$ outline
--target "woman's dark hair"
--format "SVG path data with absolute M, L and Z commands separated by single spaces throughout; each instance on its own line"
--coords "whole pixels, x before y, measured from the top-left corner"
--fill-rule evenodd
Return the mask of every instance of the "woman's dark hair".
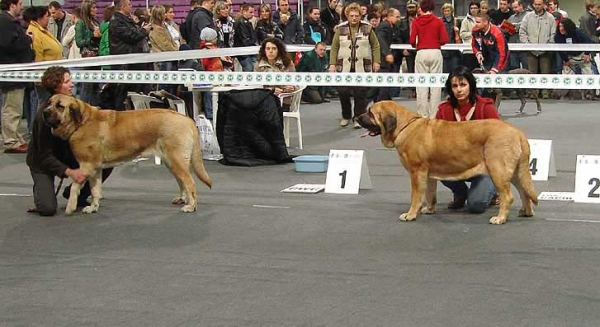
M 564 18 L 560 21 L 559 25 L 562 24 L 565 30 L 566 36 L 572 36 L 575 34 L 576 26 L 574 22 L 568 18 Z M 557 33 L 559 33 L 559 26 L 557 26 L 556 34 Z
M 435 1 L 433 0 L 421 0 L 420 3 L 420 7 L 423 13 L 424 12 L 433 12 L 435 8 Z
M 33 6 L 26 9 L 23 14 L 24 19 L 24 21 L 26 16 L 28 20 L 29 21 L 36 21 L 41 18 L 45 16 L 48 12 L 49 15 L 49 11 L 47 6 Z
M 55 94 L 57 88 L 63 83 L 64 75 L 66 73 L 70 73 L 69 69 L 61 66 L 52 66 L 47 68 L 42 77 L 41 80 L 42 87 L 46 89 L 51 95 Z
M 458 108 L 458 100 L 454 94 L 452 90 L 452 82 L 453 78 L 464 79 L 468 81 L 470 89 L 469 102 L 475 104 L 476 100 L 477 91 L 475 78 L 473 74 L 467 67 L 463 66 L 459 66 L 452 71 L 449 75 L 446 82 L 445 86 L 445 90 L 449 97 L 449 101 L 453 108 Z
M 472 1 L 469 3 L 469 7 L 468 7 L 470 11 L 470 7 L 473 6 L 477 6 L 475 7 L 480 8 L 480 5 L 479 1 Z
M 278 50 L 278 59 L 282 60 L 284 66 L 287 67 L 292 64 L 291 59 L 288 57 L 286 47 L 282 40 L 275 38 L 268 38 L 264 39 L 259 50 L 258 56 L 257 60 L 260 62 L 262 60 L 268 60 L 265 52 L 265 48 L 267 43 L 271 43 L 275 44 Z

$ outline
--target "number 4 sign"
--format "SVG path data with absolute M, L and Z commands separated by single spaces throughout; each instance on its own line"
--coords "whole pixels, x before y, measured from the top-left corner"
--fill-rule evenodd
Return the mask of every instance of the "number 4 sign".
M 372 189 L 372 184 L 366 160 L 366 156 L 363 150 L 330 150 L 328 167 L 327 172 L 325 188 L 325 193 L 352 194 L 359 194 L 359 188 L 366 189 Z
M 592 203 L 600 203 L 600 156 L 578 155 L 577 158 L 576 169 L 574 202 Z
M 552 146 L 552 140 L 546 140 L 530 139 L 528 140 L 530 147 L 530 159 L 529 166 L 532 178 L 535 181 L 547 181 L 549 176 L 556 176 L 556 171 Z

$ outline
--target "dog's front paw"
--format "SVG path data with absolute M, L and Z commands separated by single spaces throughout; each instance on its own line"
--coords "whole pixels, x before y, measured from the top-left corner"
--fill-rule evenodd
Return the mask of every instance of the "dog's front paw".
M 186 200 L 182 197 L 177 197 L 172 200 L 172 204 L 180 205 L 181 204 L 185 204 L 186 202 Z
M 68 204 L 65 210 L 65 214 L 68 216 L 72 215 L 75 211 L 76 207 L 74 208 L 70 208 Z
M 532 209 L 531 212 L 527 212 L 524 208 L 521 208 L 518 213 L 518 216 L 521 217 L 533 217 L 534 215 L 534 213 Z
M 490 224 L 499 225 L 506 223 L 506 218 L 502 218 L 498 216 L 493 216 L 489 221 Z
M 94 213 L 98 211 L 98 206 L 90 205 L 85 207 L 82 210 L 82 212 L 87 214 Z
M 412 221 L 416 219 L 418 217 L 415 215 L 411 215 L 407 212 L 402 214 L 398 217 L 398 220 L 403 221 Z
M 422 208 L 420 212 L 424 214 L 435 214 L 436 210 L 435 206 L 426 206 Z
M 191 213 L 189 212 L 194 212 L 196 209 L 196 207 L 192 205 L 189 204 L 184 206 L 179 210 L 182 212 Z

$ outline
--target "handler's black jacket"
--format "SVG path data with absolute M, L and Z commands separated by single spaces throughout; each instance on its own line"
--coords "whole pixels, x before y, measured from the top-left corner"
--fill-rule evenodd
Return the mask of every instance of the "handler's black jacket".
M 30 37 L 25 32 L 19 21 L 14 17 L 5 11 L 0 11 L 0 64 L 28 63 L 33 61 L 35 56 L 34 52 L 31 47 L 32 42 Z M 11 90 L 26 87 L 29 83 L 17 82 L 0 82 L 0 89 L 7 90 Z
M 77 168 L 78 164 L 71 150 L 68 142 L 52 135 L 51 128 L 44 123 L 42 114 L 42 110 L 38 110 L 34 119 L 31 138 L 29 142 L 26 162 L 32 172 L 39 173 L 49 174 L 60 177 L 66 177 L 65 172 L 67 168 Z

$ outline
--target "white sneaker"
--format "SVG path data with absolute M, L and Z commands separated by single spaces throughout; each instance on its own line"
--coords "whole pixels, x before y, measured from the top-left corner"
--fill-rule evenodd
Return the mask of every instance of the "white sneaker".
M 353 125 L 354 129 L 358 129 L 362 128 L 362 125 L 361 127 L 357 120 L 354 120 Z
M 341 119 L 340 121 L 340 125 L 341 127 L 345 127 L 348 126 L 348 125 L 350 121 L 349 119 Z

